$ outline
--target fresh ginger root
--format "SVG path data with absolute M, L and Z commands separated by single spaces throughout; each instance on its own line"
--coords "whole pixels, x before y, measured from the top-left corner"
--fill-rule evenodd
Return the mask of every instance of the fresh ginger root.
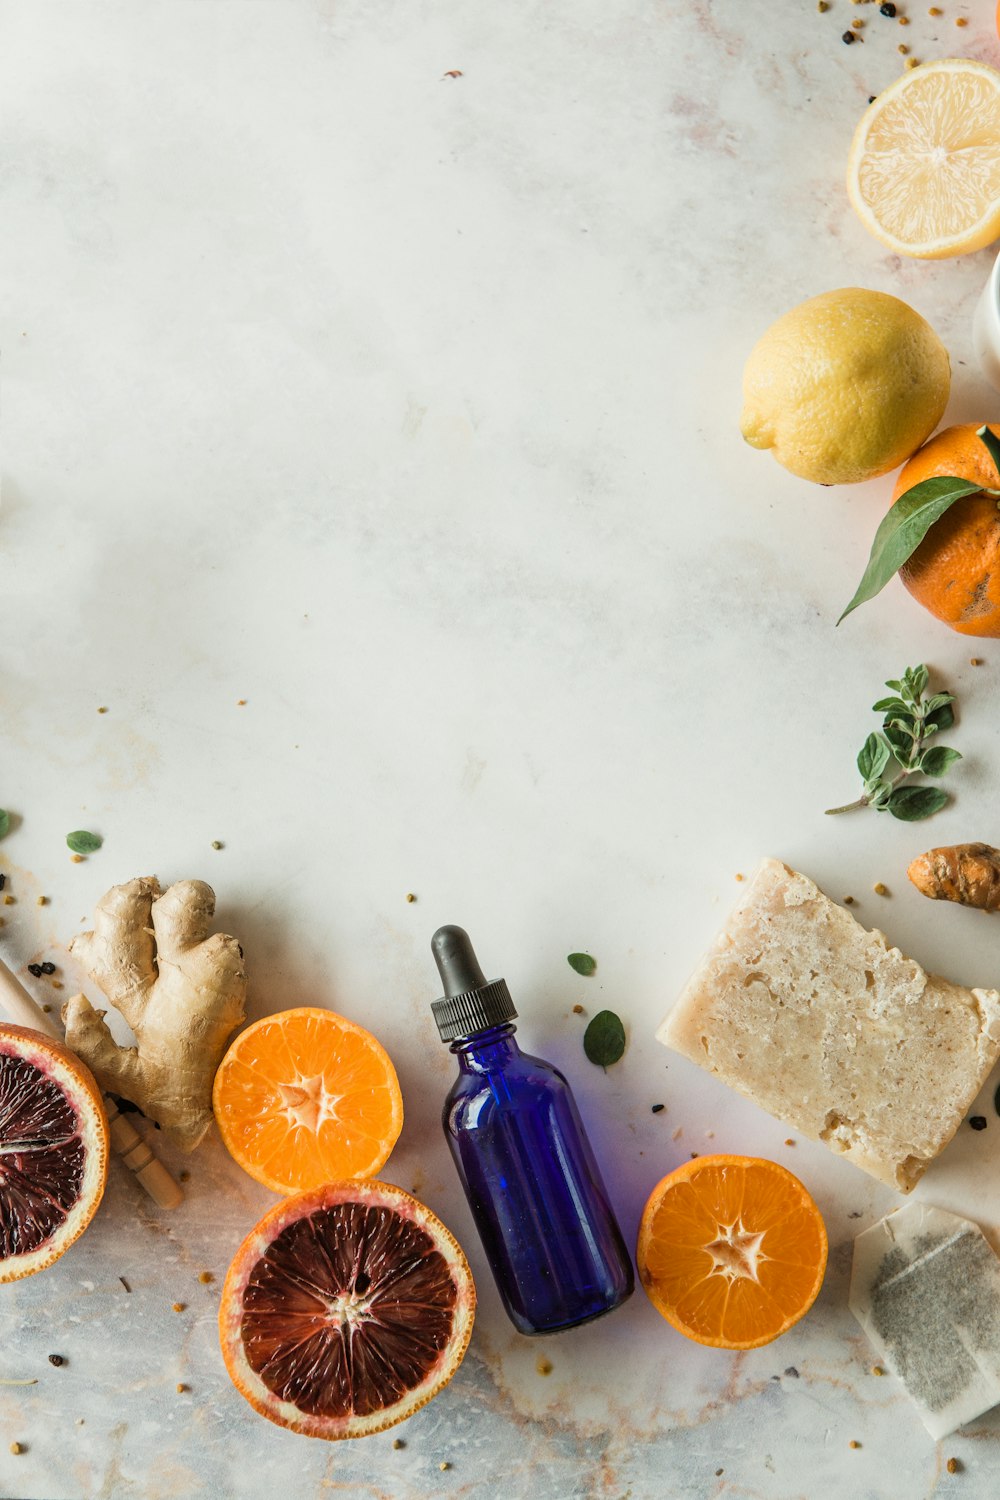
M 63 1005 L 67 1044 L 88 1064 L 104 1090 L 124 1096 L 171 1135 L 184 1150 L 192 1151 L 212 1124 L 212 1082 L 230 1034 L 243 1020 L 247 982 L 240 945 L 234 937 L 208 933 L 215 908 L 214 890 L 201 881 L 178 881 L 161 894 L 156 878 L 138 878 L 109 890 L 96 907 L 94 930 L 73 938 L 69 949 L 133 1030 L 138 1045 L 124 1048 L 116 1043 L 100 1012 L 80 993 Z
M 950 900 L 991 913 L 1000 910 L 1000 850 L 983 842 L 934 848 L 916 859 L 908 867 L 907 876 L 920 892 L 929 898 Z

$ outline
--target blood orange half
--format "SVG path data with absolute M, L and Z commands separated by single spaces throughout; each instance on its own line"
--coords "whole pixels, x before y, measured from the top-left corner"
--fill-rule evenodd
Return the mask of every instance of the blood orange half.
M 108 1128 L 100 1091 L 88 1069 L 64 1045 L 36 1031 L 0 1023 L 0 1283 L 16 1280 L 46 1268 L 62 1255 L 88 1226 L 102 1197 L 107 1176 Z
M 284 1201 L 267 1214 L 246 1239 L 229 1267 L 220 1302 L 220 1337 L 225 1364 L 238 1390 L 260 1414 L 297 1433 L 334 1440 L 375 1434 L 407 1418 L 433 1398 L 453 1377 L 469 1344 L 475 1311 L 475 1289 L 466 1258 L 452 1235 L 429 1209 L 394 1185 L 373 1181 L 334 1183 Z

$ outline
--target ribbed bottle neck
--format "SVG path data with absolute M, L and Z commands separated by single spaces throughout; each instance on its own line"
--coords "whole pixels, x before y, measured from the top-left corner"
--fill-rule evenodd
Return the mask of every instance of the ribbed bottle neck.
M 468 1037 L 455 1039 L 449 1045 L 449 1050 L 456 1055 L 460 1067 L 468 1071 L 480 1071 L 485 1067 L 495 1068 L 508 1059 L 519 1054 L 520 1049 L 515 1037 L 516 1027 L 511 1021 L 476 1033 Z

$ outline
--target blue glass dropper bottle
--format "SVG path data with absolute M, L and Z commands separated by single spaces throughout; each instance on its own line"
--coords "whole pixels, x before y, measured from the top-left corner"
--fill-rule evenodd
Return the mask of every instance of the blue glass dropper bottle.
M 449 925 L 436 931 L 431 945 L 446 995 L 431 1006 L 440 1034 L 458 1060 L 459 1074 L 448 1095 L 443 1112 L 444 1129 L 505 1308 L 522 1334 L 550 1333 L 576 1326 L 615 1309 L 631 1295 L 634 1285 L 632 1265 L 569 1085 L 554 1066 L 522 1053 L 514 1037 L 516 1012 L 504 979 L 486 981 L 465 930 Z

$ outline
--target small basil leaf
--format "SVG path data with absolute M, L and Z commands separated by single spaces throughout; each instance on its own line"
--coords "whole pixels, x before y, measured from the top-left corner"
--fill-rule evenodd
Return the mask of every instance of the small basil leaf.
M 919 821 L 927 818 L 943 808 L 949 801 L 949 794 L 940 788 L 903 786 L 895 789 L 889 800 L 888 809 L 893 816 L 902 821 Z
M 9 832 L 10 824 L 10 814 L 6 811 L 0 808 L 0 838 L 4 837 Z
M 904 493 L 890 508 L 877 529 L 867 566 L 856 593 L 838 620 L 838 625 L 858 606 L 876 596 L 914 552 L 932 526 L 959 499 L 981 491 L 981 486 L 954 476 L 937 476 L 921 482 Z M 906 695 L 905 686 L 889 681 L 886 685 Z
M 955 700 L 954 695 L 948 692 L 940 692 L 927 699 L 924 706 L 925 714 L 933 711 L 946 704 L 953 703 Z
M 880 776 L 888 764 L 890 756 L 890 747 L 882 736 L 872 733 L 868 737 L 857 758 L 857 767 L 863 779 L 867 782 Z
M 102 847 L 103 840 L 99 835 L 83 830 L 77 830 L 67 834 L 66 843 L 72 852 L 83 855 L 94 853 Z
M 944 745 L 936 745 L 923 753 L 920 758 L 919 769 L 924 774 L 936 777 L 942 777 L 954 762 L 962 758 L 961 753 Z
M 572 953 L 567 956 L 567 961 L 574 971 L 583 976 L 591 976 L 595 971 L 597 966 L 596 961 L 593 957 L 585 953 Z
M 618 1061 L 625 1051 L 626 1039 L 624 1027 L 619 1017 L 608 1009 L 596 1014 L 587 1026 L 583 1039 L 584 1050 L 588 1059 L 597 1066 L 606 1067 Z

